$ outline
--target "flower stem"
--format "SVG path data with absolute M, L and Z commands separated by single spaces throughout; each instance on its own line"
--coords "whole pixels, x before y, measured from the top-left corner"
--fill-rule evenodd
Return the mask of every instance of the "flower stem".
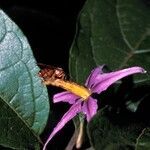
M 84 121 L 80 121 L 79 132 L 76 142 L 76 149 L 80 149 L 83 143 L 83 139 L 84 129 Z

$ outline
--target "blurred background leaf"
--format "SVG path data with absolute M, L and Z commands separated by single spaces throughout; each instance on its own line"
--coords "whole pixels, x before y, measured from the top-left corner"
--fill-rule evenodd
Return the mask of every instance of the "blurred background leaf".
M 93 68 L 99 65 L 106 64 L 109 70 L 115 70 L 133 66 L 140 66 L 144 68 L 149 72 L 150 68 L 150 6 L 147 0 L 123 0 L 125 1 L 118 0 L 87 0 L 85 4 L 78 17 L 76 34 L 71 48 L 70 53 L 69 67 L 71 78 L 80 83 L 84 84 L 85 80 L 90 72 Z M 148 106 L 150 105 L 149 99 L 150 97 L 150 85 L 149 83 L 150 77 L 147 73 L 146 75 L 137 75 L 131 76 L 122 80 L 116 87 L 112 86 L 106 91 L 96 98 L 100 99 L 99 104 L 100 102 L 99 109 L 107 105 L 111 106 L 115 112 L 122 113 L 129 117 L 132 112 L 136 117 L 135 119 L 143 117 L 142 118 L 149 121 L 146 115 L 150 113 Z M 130 129 L 125 133 L 126 127 L 122 129 L 118 126 L 112 126 L 111 129 L 112 136 L 106 134 L 106 137 L 100 135 L 96 136 L 90 136 L 91 141 L 97 142 L 96 149 L 130 149 L 130 147 L 134 147 L 132 142 L 137 138 L 139 133 L 133 130 L 135 125 L 127 125 Z M 107 120 L 99 119 L 93 128 L 93 130 L 96 130 L 94 134 L 98 133 L 95 128 L 100 126 L 100 121 L 104 126 L 107 125 Z M 111 137 L 113 141 L 115 137 L 120 139 L 120 144 L 115 145 L 111 140 Z M 143 129 L 140 125 L 141 123 L 139 120 L 137 127 L 140 133 Z M 135 132 L 136 136 L 130 134 L 131 131 Z M 125 140 L 122 141 L 121 136 L 125 136 Z M 104 147 L 102 147 L 102 142 L 106 142 Z M 107 143 L 109 141 L 113 143 L 112 145 Z M 113 127 L 117 130 L 118 131 L 113 131 Z M 125 121 L 130 122 L 129 119 Z M 73 122 L 77 125 L 76 121 Z M 121 120 L 124 119 L 122 116 Z M 117 142 L 117 139 L 114 140 Z M 98 144 L 99 139 L 100 143 Z M 110 124 L 112 123 L 110 120 Z M 95 120 L 96 123 L 96 117 Z
M 124 114 L 114 112 L 109 108 L 111 107 L 104 107 L 106 108 L 100 110 L 91 121 L 88 125 L 88 130 L 89 136 L 91 143 L 95 149 L 96 150 L 102 149 L 103 150 L 134 150 L 149 150 L 150 148 L 149 133 L 149 129 L 145 129 L 148 124 L 143 120 L 143 122 L 141 123 L 142 120 L 138 119 L 138 118 L 134 113 L 126 114 L 128 113 Z
M 132 66 L 142 66 L 148 71 L 150 67 L 150 18 L 149 20 L 150 12 L 150 6 L 146 4 L 144 0 L 123 0 L 125 1 L 118 0 L 114 0 L 110 1 L 106 0 L 87 0 L 80 14 L 77 26 L 77 30 L 75 38 L 72 47 L 70 51 L 70 73 L 73 78 L 77 81 L 83 83 L 85 80 L 91 69 L 98 65 L 107 64 L 110 69 L 114 70 Z M 135 82 L 141 82 L 149 80 L 149 76 L 141 75 L 136 78 Z

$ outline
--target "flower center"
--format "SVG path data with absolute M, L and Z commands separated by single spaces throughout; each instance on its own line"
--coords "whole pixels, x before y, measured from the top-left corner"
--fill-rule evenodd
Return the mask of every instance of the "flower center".
M 85 101 L 86 101 L 88 97 L 92 94 L 90 90 L 87 88 L 83 86 L 77 84 L 77 83 L 70 81 L 69 81 L 58 79 L 54 80 L 50 80 L 44 81 L 44 84 L 47 85 L 51 85 L 63 88 L 64 89 L 71 92 L 72 93 L 82 98 L 84 102 Z

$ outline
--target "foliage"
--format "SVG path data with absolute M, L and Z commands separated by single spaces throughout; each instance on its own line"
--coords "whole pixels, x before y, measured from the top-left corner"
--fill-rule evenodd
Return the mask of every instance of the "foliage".
M 69 68 L 71 79 L 82 85 L 85 81 L 92 69 L 99 65 L 106 64 L 108 68 L 104 71 L 108 72 L 112 70 L 116 70 L 133 66 L 139 66 L 148 71 L 150 70 L 150 5 L 148 0 L 87 0 L 78 16 L 76 34 L 70 50 L 69 61 Z M 49 106 L 48 95 L 46 87 L 42 84 L 42 80 L 38 76 L 39 69 L 27 39 L 17 25 L 1 10 L 0 13 L 0 109 L 0 149 L 10 148 L 11 149 L 40 149 L 41 140 L 39 136 L 43 131 L 47 122 L 50 109 Z M 91 149 L 114 150 L 126 149 L 143 150 L 150 150 L 150 122 L 148 116 L 150 112 L 149 106 L 150 106 L 150 75 L 135 75 L 124 79 L 116 85 L 110 87 L 108 91 L 104 92 L 100 95 L 91 95 L 99 99 L 99 111 L 87 125 L 87 135 L 83 137 L 88 137 L 90 145 L 86 146 Z M 76 117 L 74 123 L 78 134 L 79 127 L 84 118 L 82 114 L 79 115 L 83 117 Z M 74 145 L 76 139 L 71 141 Z M 84 140 L 87 145 L 88 140 Z
M 99 65 L 105 64 L 109 67 L 107 71 L 134 66 L 141 66 L 149 71 L 150 67 L 150 18 L 149 20 L 150 13 L 150 5 L 145 0 L 111 0 L 113 1 L 105 0 L 87 0 L 79 16 L 77 24 L 77 30 L 73 44 L 70 51 L 70 71 L 71 77 L 80 83 L 83 83 L 92 68 Z M 87 129 L 89 138 L 92 144 L 95 149 L 105 149 L 110 150 L 115 149 L 149 149 L 149 143 L 147 142 L 149 137 L 149 118 L 145 116 L 149 115 L 149 109 L 148 107 L 150 104 L 148 100 L 150 96 L 149 83 L 150 75 L 137 76 L 124 79 L 122 83 L 115 87 L 112 87 L 111 92 L 105 92 L 99 97 L 100 101 L 100 108 L 101 108 L 107 105 L 113 111 L 107 111 L 107 118 L 103 109 L 101 113 L 97 114 L 89 124 Z M 144 143 L 135 143 L 139 136 L 138 142 L 142 141 Z M 132 121 L 125 118 L 130 118 L 132 113 Z M 140 133 L 143 136 L 139 137 Z M 141 132 L 144 130 L 144 134 Z
M 0 72 L 0 131 L 0 145 L 1 145 L 15 149 L 32 149 L 34 148 L 39 149 L 39 135 L 43 130 L 46 124 L 49 112 L 49 106 L 47 90 L 46 89 L 38 75 L 39 68 L 37 66 L 30 47 L 27 40 L 21 31 L 18 27 L 4 12 L 0 11 Z

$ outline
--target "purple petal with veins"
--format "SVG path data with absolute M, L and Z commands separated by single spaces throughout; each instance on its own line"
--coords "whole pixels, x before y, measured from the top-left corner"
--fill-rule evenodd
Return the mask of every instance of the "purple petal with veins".
M 71 106 L 70 108 L 64 115 L 60 121 L 54 129 L 48 138 L 45 144 L 44 145 L 43 150 L 45 150 L 47 145 L 51 139 L 55 136 L 56 133 L 64 127 L 67 122 L 68 122 L 73 118 L 75 118 L 73 117 L 77 115 L 77 112 L 78 114 L 81 110 L 81 101 L 76 102 L 73 106 L 72 104 L 72 108 Z
M 97 75 L 102 74 L 103 74 L 103 71 L 102 70 L 105 65 L 101 65 L 103 66 L 99 66 L 92 70 L 86 81 L 85 86 L 89 87 L 90 89 L 92 87 L 95 82 L 94 82 Z
M 53 100 L 54 103 L 61 102 L 61 101 L 71 103 L 69 104 L 74 104 L 77 99 L 79 99 L 79 96 L 77 96 L 71 93 L 71 92 L 65 91 L 67 92 L 62 92 L 54 95 Z
M 48 143 L 55 135 L 58 131 L 62 129 L 68 121 L 70 121 L 73 117 L 77 115 L 77 113 L 82 112 L 86 115 L 87 121 L 91 121 L 89 120 L 96 114 L 98 107 L 97 102 L 98 101 L 90 96 L 84 101 L 81 100 L 83 99 L 70 92 L 66 91 L 67 92 L 63 92 L 56 94 L 55 94 L 53 99 L 54 103 L 61 102 L 59 101 L 67 102 L 71 104 L 73 104 L 69 110 L 64 115 L 60 121 L 54 129 L 49 137 L 46 142 L 44 146 L 43 150 L 45 150 Z M 137 73 L 144 73 L 146 72 L 143 68 L 139 67 L 133 67 L 121 70 L 108 73 L 103 73 L 102 68 L 103 70 L 104 65 L 102 66 L 100 66 L 92 70 L 91 74 L 89 76 L 86 81 L 85 86 L 91 90 L 91 93 L 100 93 L 105 90 L 112 84 L 117 81 L 123 78 L 124 77 Z M 82 107 L 81 104 L 81 103 L 83 103 Z
M 83 103 L 82 110 L 85 115 L 86 115 L 87 119 L 88 123 L 92 117 L 96 114 L 98 108 L 97 101 L 97 100 L 91 97 L 89 97 L 86 102 Z
M 146 72 L 143 68 L 139 67 L 133 67 L 129 68 L 113 72 L 109 73 L 106 73 L 98 75 L 95 79 L 95 83 L 92 89 L 91 88 L 92 92 L 99 93 L 100 93 L 105 90 L 112 84 L 121 79 L 127 76 L 138 73 L 144 73 Z

